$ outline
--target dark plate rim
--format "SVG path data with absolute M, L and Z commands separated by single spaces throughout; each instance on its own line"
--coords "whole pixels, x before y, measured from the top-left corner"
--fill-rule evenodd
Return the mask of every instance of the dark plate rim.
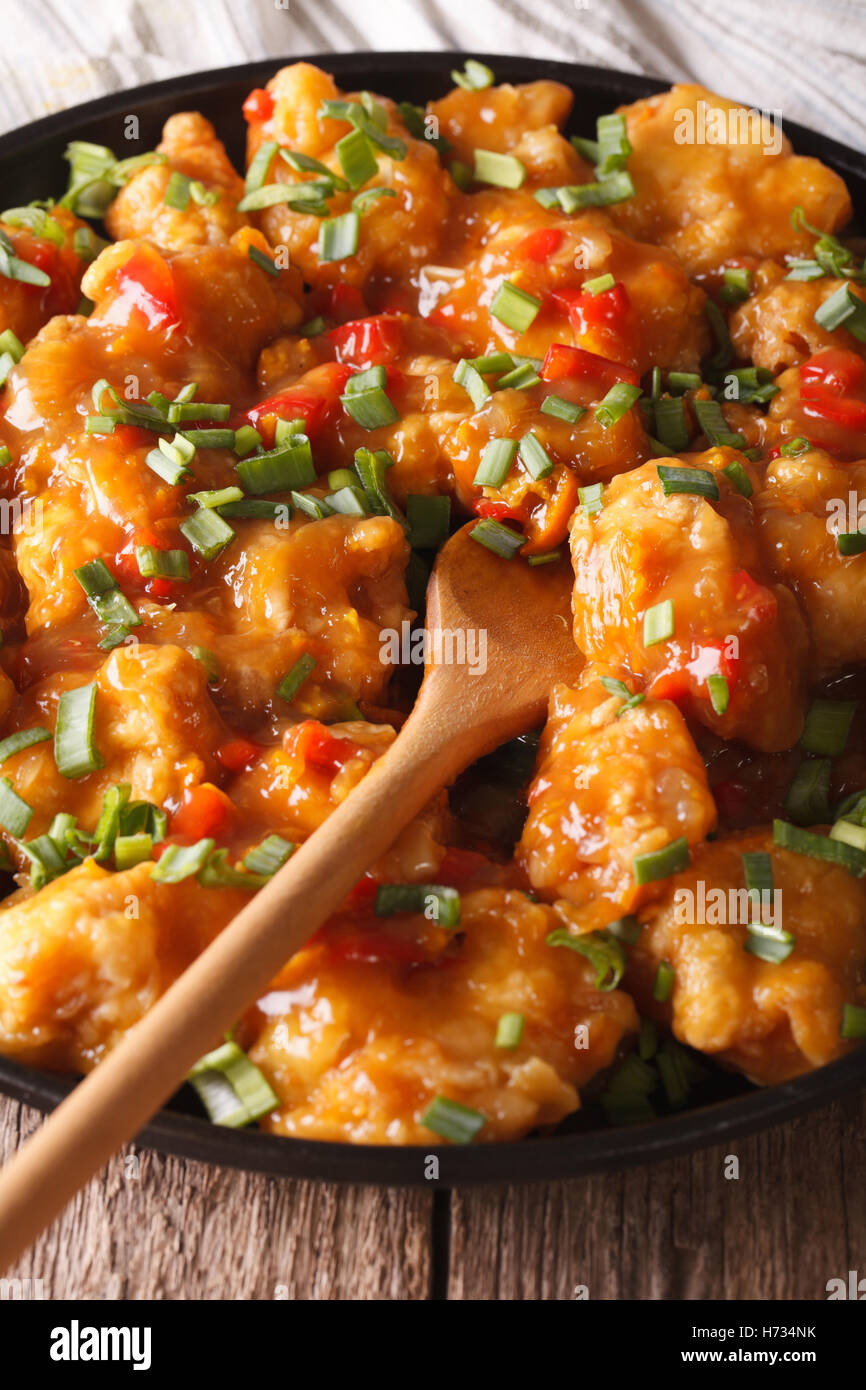
M 758 1089 L 648 1123 L 488 1145 L 456 1146 L 372 1146 L 278 1137 L 257 1131 L 221 1129 L 195 1117 L 163 1109 L 137 1137 L 138 1143 L 166 1154 L 282 1177 L 382 1186 L 507 1184 L 567 1178 L 669 1158 L 791 1120 L 842 1096 L 853 1095 L 866 1086 L 866 1051 L 858 1050 L 820 1069 L 772 1088 Z M 285 56 L 176 76 L 92 100 L 46 116 L 0 136 L 0 160 L 27 152 L 85 125 L 127 112 L 133 102 L 141 108 L 175 96 L 196 97 L 242 81 L 254 85 L 287 63 L 305 60 L 325 66 L 336 75 L 375 87 L 377 79 L 433 70 L 446 73 L 472 55 L 515 81 L 551 77 L 579 90 L 582 83 L 618 104 L 665 90 L 670 84 L 664 80 L 587 65 L 512 56 L 439 50 L 430 52 L 365 52 Z M 29 1068 L 0 1056 L 0 1091 L 45 1113 L 54 1108 L 75 1085 L 75 1078 Z M 818 154 L 841 173 L 866 185 L 866 156 L 808 128 L 785 121 L 785 130 L 806 153 Z M 438 1177 L 430 1176 L 429 1155 L 438 1158 Z

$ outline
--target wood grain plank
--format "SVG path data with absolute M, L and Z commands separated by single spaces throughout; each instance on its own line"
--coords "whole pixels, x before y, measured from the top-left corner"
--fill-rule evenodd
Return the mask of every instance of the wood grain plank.
M 587 1285 L 590 1299 L 824 1299 L 827 1280 L 854 1268 L 866 1273 L 866 1188 L 862 1150 L 866 1095 L 832 1107 L 774 1130 L 664 1163 L 569 1183 L 507 1188 L 496 1192 L 469 1190 L 453 1195 L 449 1299 L 573 1299 L 576 1285 Z M 726 1155 L 739 1158 L 739 1178 L 725 1178 Z
M 384 1190 L 278 1180 L 187 1161 L 129 1148 L 96 1177 L 9 1276 L 43 1280 L 46 1297 L 79 1299 L 264 1300 L 276 1298 L 330 1300 L 415 1300 L 429 1298 L 432 1276 L 430 1250 L 432 1192 Z M 0 1163 L 15 1149 L 40 1119 L 36 1113 L 0 1097 Z

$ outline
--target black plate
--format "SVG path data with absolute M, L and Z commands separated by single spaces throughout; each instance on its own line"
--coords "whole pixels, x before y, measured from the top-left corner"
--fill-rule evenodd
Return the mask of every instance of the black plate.
M 593 1108 L 566 1123 L 565 1132 L 515 1143 L 434 1149 L 351 1145 L 278 1138 L 260 1132 L 223 1130 L 192 1114 L 188 1092 L 183 1092 L 141 1133 L 140 1142 L 165 1153 L 284 1176 L 359 1183 L 436 1185 L 425 1158 L 429 1151 L 439 1157 L 439 1185 L 498 1183 L 553 1179 L 664 1158 L 776 1124 L 860 1089 L 866 1081 L 866 1052 L 858 1051 L 816 1072 L 768 1090 L 755 1090 L 739 1079 L 717 1073 L 708 1103 L 656 1122 L 617 1128 L 582 1128 L 592 1118 Z M 0 183 L 4 207 L 55 194 L 65 186 L 68 169 L 61 156 L 69 139 L 101 142 L 128 156 L 154 147 L 167 117 L 180 109 L 199 109 L 213 122 L 238 166 L 243 164 L 244 129 L 239 106 L 252 87 L 262 85 L 281 65 L 296 60 L 289 57 L 196 74 L 147 85 L 66 110 L 0 137 Z M 581 65 L 476 54 L 491 65 L 499 81 L 524 82 L 550 76 L 575 90 L 575 108 L 570 125 L 575 133 L 593 134 L 595 118 L 616 106 L 665 89 L 668 84 L 648 78 Z M 450 71 L 463 65 L 467 54 L 447 53 L 316 55 L 310 60 L 331 71 L 346 90 L 369 88 L 397 99 L 419 101 L 444 94 L 451 86 Z M 785 124 L 797 152 L 817 156 L 846 178 L 860 229 L 866 229 L 866 157 L 803 127 Z M 74 1084 L 74 1079 L 23 1067 L 0 1057 L 0 1090 L 43 1111 L 55 1107 Z M 138 116 L 139 139 L 125 140 L 126 118 Z

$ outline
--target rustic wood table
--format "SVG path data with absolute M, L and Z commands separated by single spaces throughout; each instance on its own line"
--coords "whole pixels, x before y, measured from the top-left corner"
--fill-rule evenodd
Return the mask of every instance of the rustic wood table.
M 866 1094 L 773 1130 L 676 1160 L 571 1182 L 457 1192 L 339 1187 L 263 1177 L 129 1149 L 96 1178 L 10 1275 L 42 1280 L 45 1297 L 55 1299 L 504 1299 L 572 1299 L 581 1284 L 590 1299 L 824 1299 L 827 1280 L 857 1270 L 866 1275 L 866 1193 L 862 1146 Z M 37 1113 L 0 1097 L 0 1163 L 38 1122 Z M 728 1177 L 730 1154 L 738 1156 L 739 1177 Z

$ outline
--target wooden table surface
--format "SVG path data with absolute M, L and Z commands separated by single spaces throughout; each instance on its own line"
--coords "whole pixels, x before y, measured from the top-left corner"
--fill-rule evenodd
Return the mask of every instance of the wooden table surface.
M 853 1269 L 866 1273 L 866 1192 L 862 1146 L 866 1094 L 775 1129 L 687 1157 L 578 1181 L 457 1192 L 339 1187 L 263 1177 L 128 1149 L 95 1180 L 9 1275 L 42 1280 L 46 1299 L 573 1299 L 580 1284 L 593 1299 L 824 1299 L 827 1280 Z M 38 1122 L 36 1113 L 0 1097 L 0 1163 Z M 729 1155 L 738 1156 L 739 1177 L 730 1178 Z

